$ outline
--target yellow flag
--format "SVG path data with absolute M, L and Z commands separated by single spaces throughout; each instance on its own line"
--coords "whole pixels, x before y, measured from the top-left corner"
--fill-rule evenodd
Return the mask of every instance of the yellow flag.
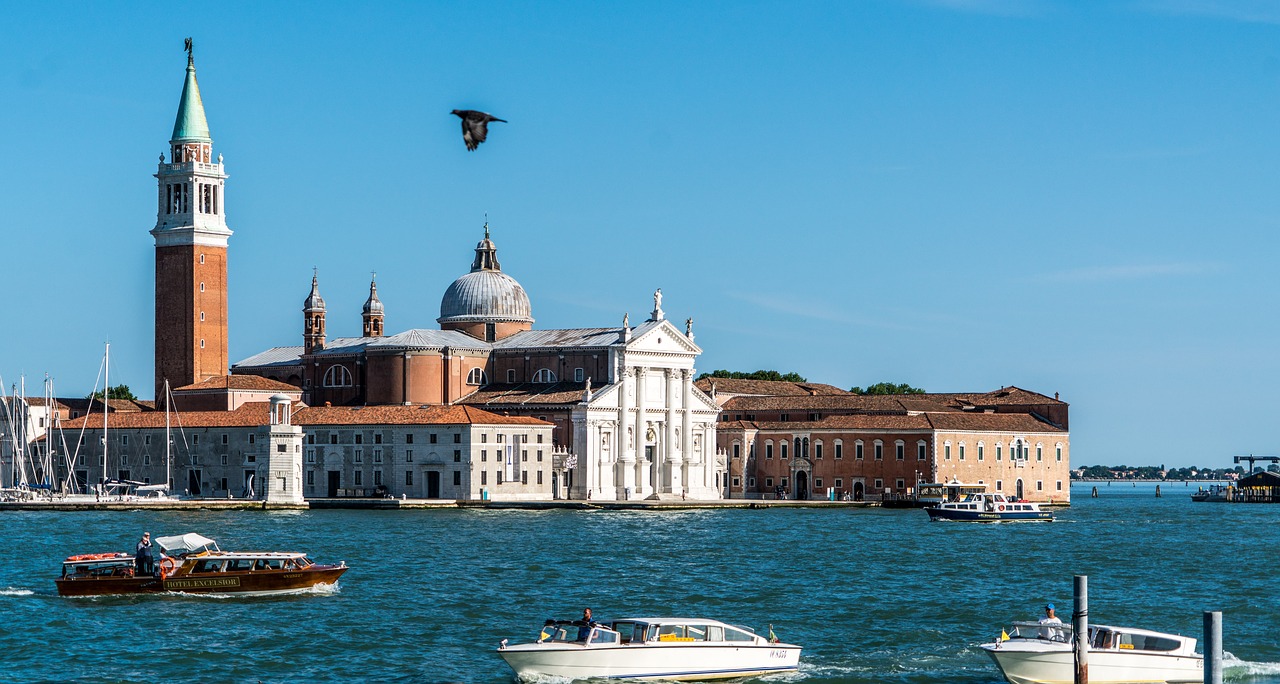
M 1008 631 L 1002 630 L 1001 639 L 1000 639 L 1002 642 L 1010 639 L 1009 634 L 1008 636 L 1007 632 Z

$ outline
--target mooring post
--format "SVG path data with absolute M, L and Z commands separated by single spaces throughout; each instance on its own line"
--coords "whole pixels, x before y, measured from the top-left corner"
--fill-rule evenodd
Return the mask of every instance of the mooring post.
M 1088 684 L 1089 679 L 1088 674 L 1088 577 L 1084 575 L 1075 575 L 1074 580 L 1074 609 L 1072 617 L 1072 628 L 1074 652 L 1074 684 Z
M 1204 684 L 1222 684 L 1223 680 L 1222 663 L 1222 611 L 1204 611 Z

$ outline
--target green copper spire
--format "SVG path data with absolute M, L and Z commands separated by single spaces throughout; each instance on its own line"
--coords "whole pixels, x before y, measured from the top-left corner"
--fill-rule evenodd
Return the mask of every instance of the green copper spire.
M 186 44 L 188 55 L 188 62 L 185 79 L 172 137 L 170 142 L 212 142 L 197 82 L 192 52 L 192 41 L 188 38 Z

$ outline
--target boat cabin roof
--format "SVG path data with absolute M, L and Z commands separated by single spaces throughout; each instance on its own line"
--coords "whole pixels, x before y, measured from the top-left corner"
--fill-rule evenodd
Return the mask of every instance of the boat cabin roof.
M 182 535 L 156 538 L 155 542 L 166 554 L 173 555 L 188 554 L 203 551 L 219 552 L 218 546 L 215 541 L 196 533 L 188 533 Z
M 233 559 L 231 560 L 246 559 L 295 559 L 305 557 L 306 553 L 294 552 L 225 552 L 219 551 L 199 555 L 198 558 L 202 560 Z

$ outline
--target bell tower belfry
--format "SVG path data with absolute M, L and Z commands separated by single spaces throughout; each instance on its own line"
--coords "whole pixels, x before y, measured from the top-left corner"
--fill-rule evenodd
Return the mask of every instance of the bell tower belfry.
M 215 160 L 212 156 L 212 142 L 196 77 L 190 38 L 186 42 L 188 63 L 173 132 L 169 144 L 169 161 L 162 153 L 158 167 L 158 217 L 151 234 L 155 239 L 155 381 L 158 398 L 166 379 L 174 388 L 228 374 L 227 258 L 228 239 L 232 234 L 225 223 L 224 200 L 225 175 L 221 155 Z

